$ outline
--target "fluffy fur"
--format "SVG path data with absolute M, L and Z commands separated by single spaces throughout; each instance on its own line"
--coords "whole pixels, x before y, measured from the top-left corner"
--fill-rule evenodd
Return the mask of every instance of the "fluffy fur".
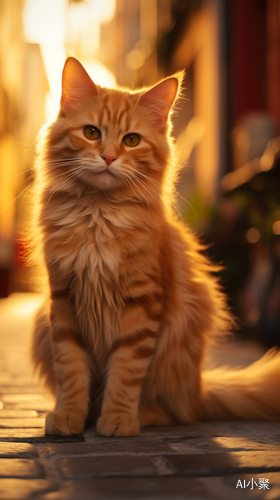
M 280 417 L 279 378 L 279 354 L 272 354 L 246 370 L 232 373 L 216 372 L 201 376 L 201 361 L 206 341 L 229 330 L 232 320 L 223 296 L 213 275 L 215 269 L 201 252 L 202 248 L 192 233 L 175 218 L 172 207 L 177 168 L 172 139 L 170 118 L 183 75 L 178 73 L 151 88 L 133 92 L 125 89 L 106 89 L 95 85 L 77 60 L 69 57 L 63 71 L 61 107 L 56 121 L 42 129 L 38 144 L 34 245 L 43 256 L 48 275 L 49 293 L 44 306 L 37 316 L 33 340 L 33 361 L 56 398 L 55 410 L 47 415 L 46 433 L 67 435 L 81 433 L 87 422 L 97 422 L 97 432 L 104 436 L 129 436 L 139 434 L 140 425 L 188 424 L 202 418 L 231 417 L 273 419 Z M 86 137 L 84 128 L 90 124 L 101 132 L 97 139 L 91 140 Z M 132 148 L 123 141 L 126 134 L 138 134 L 141 141 Z

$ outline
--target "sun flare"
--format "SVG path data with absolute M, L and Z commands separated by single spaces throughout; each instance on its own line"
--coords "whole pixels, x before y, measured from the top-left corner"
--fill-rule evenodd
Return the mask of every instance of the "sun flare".
M 41 52 L 50 89 L 46 98 L 46 117 L 48 121 L 55 119 L 59 106 L 61 91 L 61 73 L 66 57 L 70 55 L 78 57 L 96 83 L 108 87 L 116 87 L 116 81 L 114 75 L 105 65 L 100 62 L 98 56 L 100 24 L 109 22 L 115 14 L 115 0 L 103 0 L 102 3 L 93 0 L 74 2 L 68 2 L 64 0 L 50 0 L 46 2 L 42 0 L 26 0 L 23 16 L 24 31 L 26 40 L 31 43 L 36 43 L 40 45 Z

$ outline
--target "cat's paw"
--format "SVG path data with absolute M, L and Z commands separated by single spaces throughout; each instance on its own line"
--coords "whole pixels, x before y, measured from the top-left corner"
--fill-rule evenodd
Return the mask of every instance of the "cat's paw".
M 66 436 L 76 434 L 82 434 L 84 427 L 84 422 L 73 413 L 68 411 L 62 410 L 58 410 L 48 413 L 46 418 L 45 433 L 51 435 L 61 435 Z
M 129 414 L 123 413 L 114 412 L 110 413 L 105 413 L 100 416 L 97 422 L 96 430 L 99 435 L 108 437 L 111 436 L 121 436 L 125 437 L 138 435 L 140 431 L 140 427 L 138 419 Z

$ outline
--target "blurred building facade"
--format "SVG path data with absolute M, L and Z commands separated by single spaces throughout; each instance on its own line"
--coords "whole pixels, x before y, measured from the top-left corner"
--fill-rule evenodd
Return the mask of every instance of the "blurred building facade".
M 214 260 L 225 265 L 226 270 L 221 276 L 230 297 L 231 305 L 240 320 L 240 329 L 244 334 L 258 336 L 268 347 L 280 343 L 280 118 L 279 114 L 280 64 L 280 3 L 276 0 L 214 0 L 204 1 L 173 2 L 174 26 L 162 45 L 161 58 L 168 74 L 185 66 L 187 71 L 185 97 L 192 100 L 192 112 L 187 100 L 184 107 L 185 111 L 174 125 L 179 125 L 177 142 L 183 152 L 182 160 L 188 160 L 183 170 L 181 193 L 186 196 L 196 210 L 196 216 L 189 206 L 185 205 L 185 218 L 212 246 L 209 252 Z M 189 147 L 192 142 L 194 146 L 191 156 Z
M 27 195 L 29 185 L 32 181 L 32 174 L 30 169 L 34 150 L 34 139 L 40 127 L 45 120 L 45 96 L 48 89 L 48 84 L 39 45 L 28 43 L 23 36 L 22 13 L 24 4 L 22 0 L 0 0 L 0 296 L 5 296 L 14 288 L 21 287 L 22 267 L 21 263 L 15 260 L 15 254 L 17 250 L 16 240 L 20 229 L 21 222 L 26 218 L 27 204 L 23 203 L 23 198 L 19 197 L 20 193 Z

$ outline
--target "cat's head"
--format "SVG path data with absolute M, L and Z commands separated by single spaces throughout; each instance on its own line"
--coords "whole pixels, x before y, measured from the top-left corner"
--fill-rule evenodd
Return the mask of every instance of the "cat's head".
M 171 111 L 178 94 L 183 75 L 180 73 L 166 79 L 151 88 L 132 91 L 125 89 L 109 89 L 100 87 L 93 82 L 81 64 L 74 58 L 70 57 L 66 61 L 63 71 L 61 106 L 57 119 L 49 130 L 49 148 L 52 170 L 57 178 L 63 179 L 63 173 L 67 167 L 69 174 L 67 178 L 75 183 L 81 183 L 102 191 L 125 190 L 137 196 L 141 193 L 147 196 L 149 191 L 157 191 L 156 186 L 161 186 L 166 166 L 169 160 L 171 142 L 169 136 Z

